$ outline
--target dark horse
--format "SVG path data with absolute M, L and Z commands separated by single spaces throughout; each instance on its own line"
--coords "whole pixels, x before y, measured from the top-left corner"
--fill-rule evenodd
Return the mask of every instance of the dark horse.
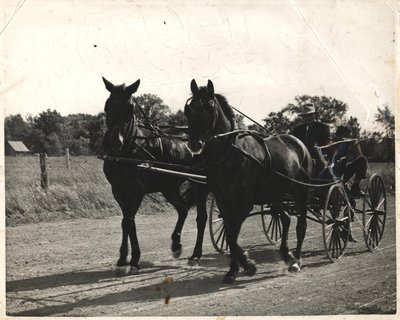
M 110 161 L 105 160 L 103 169 L 106 177 L 112 187 L 113 194 L 123 213 L 122 226 L 122 243 L 120 249 L 120 256 L 116 266 L 121 267 L 130 264 L 132 273 L 137 272 L 139 268 L 140 250 L 136 231 L 135 216 L 145 194 L 157 192 L 161 192 L 167 201 L 175 207 L 178 213 L 178 220 L 172 235 L 172 244 L 171 248 L 175 258 L 181 254 L 181 232 L 189 210 L 196 202 L 197 208 L 197 226 L 198 230 L 196 244 L 192 255 L 189 259 L 189 263 L 194 264 L 198 263 L 202 254 L 202 245 L 207 216 L 205 205 L 207 194 L 201 186 L 194 186 L 191 182 L 185 183 L 186 189 L 184 187 L 185 178 L 139 170 L 136 165 L 131 163 Z M 105 110 L 107 130 L 104 139 L 104 150 L 106 155 L 117 157 L 164 161 L 170 163 L 188 164 L 192 162 L 193 157 L 183 137 L 187 136 L 183 130 L 175 130 L 173 137 L 168 135 L 148 123 L 143 124 L 139 123 L 134 113 L 135 106 L 132 95 L 137 91 L 140 80 L 129 86 L 121 85 L 117 86 L 103 78 L 104 83 L 110 95 L 105 104 Z M 132 256 L 130 263 L 126 261 L 128 253 L 128 236 L 131 244 Z
M 280 248 L 283 259 L 289 266 L 289 271 L 299 271 L 301 264 L 301 250 L 307 226 L 306 220 L 308 189 L 305 185 L 294 184 L 290 179 L 295 179 L 299 181 L 308 182 L 312 171 L 312 161 L 309 153 L 301 141 L 290 135 L 281 135 L 265 138 L 258 134 L 248 131 L 232 131 L 234 118 L 232 109 L 223 96 L 214 93 L 213 83 L 209 80 L 207 87 L 198 87 L 194 79 L 191 83 L 192 96 L 185 105 L 185 113 L 189 123 L 189 146 L 196 152 L 201 152 L 206 170 L 207 182 L 208 186 L 213 193 L 223 218 L 226 231 L 226 237 L 230 250 L 231 260 L 229 272 L 224 276 L 224 282 L 232 283 L 238 275 L 239 266 L 243 267 L 245 274 L 252 275 L 257 271 L 254 264 L 243 252 L 237 241 L 242 224 L 251 210 L 254 204 L 270 204 L 273 212 L 280 215 L 283 227 L 281 247 Z M 283 208 L 282 199 L 289 189 L 294 188 L 294 197 L 299 215 L 297 226 L 297 247 L 294 255 L 290 252 L 287 244 L 290 221 L 290 217 Z

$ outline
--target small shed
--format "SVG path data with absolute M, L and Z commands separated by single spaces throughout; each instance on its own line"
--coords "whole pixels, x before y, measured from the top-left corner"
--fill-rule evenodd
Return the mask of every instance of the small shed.
M 26 155 L 30 153 L 29 149 L 26 147 L 22 141 L 8 141 L 6 142 L 5 151 L 5 155 L 10 156 L 22 155 L 26 154 Z

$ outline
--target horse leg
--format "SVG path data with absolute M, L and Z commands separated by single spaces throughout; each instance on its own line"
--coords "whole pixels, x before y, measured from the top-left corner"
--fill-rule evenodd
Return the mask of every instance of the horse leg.
M 239 273 L 239 266 L 238 251 L 239 251 L 237 242 L 238 234 L 238 228 L 236 224 L 231 222 L 224 219 L 224 223 L 226 232 L 226 240 L 230 250 L 230 269 L 226 274 L 223 279 L 223 283 L 232 284 L 235 280 Z
M 237 257 L 239 264 L 244 270 L 244 275 L 251 276 L 255 274 L 257 269 L 253 260 L 250 260 L 248 254 L 245 254 L 242 248 L 238 245 L 237 240 L 238 236 L 240 232 L 241 226 L 251 210 L 252 210 L 253 204 L 251 203 L 245 203 L 239 207 L 237 212 L 241 214 L 238 215 L 240 221 L 237 221 L 238 230 L 235 232 L 237 232 L 235 244 L 234 251 Z
M 235 212 L 231 212 L 231 216 L 228 219 L 224 218 L 224 222 L 226 231 L 226 239 L 230 249 L 230 259 L 231 257 L 230 269 L 223 279 L 223 283 L 233 283 L 237 276 L 239 272 L 239 265 L 244 268 L 244 274 L 250 276 L 254 275 L 256 271 L 256 268 L 253 261 L 249 260 L 247 256 L 244 253 L 243 249 L 239 246 L 237 242 L 241 227 L 243 222 L 252 208 L 252 204 L 247 203 L 242 205 L 237 205 Z
M 141 254 L 140 250 L 137 236 L 135 220 L 135 216 L 139 208 L 145 194 L 144 187 L 141 183 L 132 188 L 131 193 L 127 195 L 127 199 L 128 206 L 126 214 L 124 212 L 124 217 L 123 222 L 128 230 L 130 240 L 131 248 L 130 274 L 136 274 L 139 269 L 139 262 Z
M 299 190 L 295 196 L 296 204 L 298 208 L 298 212 L 301 214 L 298 216 L 296 228 L 297 244 L 295 254 L 296 263 L 292 265 L 289 271 L 297 272 L 300 271 L 302 260 L 301 262 L 301 257 L 302 245 L 306 234 L 307 224 L 307 202 L 308 190 Z
M 171 245 L 171 249 L 174 258 L 179 258 L 182 252 L 181 237 L 181 233 L 186 219 L 188 214 L 188 210 L 185 206 L 179 205 L 175 205 L 175 207 L 178 213 L 178 219 L 175 227 L 173 232 L 171 236 L 172 243 Z
M 130 264 L 131 268 L 131 272 L 136 272 L 139 268 L 138 264 L 140 257 L 140 251 L 136 233 L 135 218 L 136 213 L 139 208 L 143 198 L 144 192 L 142 188 L 134 188 L 134 190 L 129 190 L 133 193 L 126 194 L 122 192 L 119 192 L 115 189 L 113 189 L 114 196 L 121 208 L 123 214 L 123 218 L 121 223 L 122 231 L 122 240 L 120 248 L 120 256 L 117 262 L 117 274 L 120 274 L 120 270 L 118 268 L 126 266 Z M 131 243 L 132 253 L 132 257 L 130 263 L 127 263 L 128 247 L 128 236 Z
M 171 246 L 171 250 L 174 258 L 179 258 L 182 252 L 181 237 L 181 233 L 188 214 L 188 210 L 190 209 L 190 204 L 185 203 L 185 201 L 180 194 L 179 189 L 179 185 L 176 185 L 171 188 L 162 192 L 166 200 L 174 206 L 178 213 L 178 219 L 171 237 L 172 242 Z
M 120 248 L 120 254 L 119 258 L 117 262 L 117 267 L 123 267 L 129 264 L 126 260 L 128 253 L 128 239 L 129 233 L 128 235 L 129 230 L 128 221 L 128 216 L 126 216 L 123 212 L 124 216 L 121 223 L 122 233 L 122 240 Z
M 208 191 L 203 188 L 199 187 L 196 190 L 196 203 L 197 215 L 196 219 L 197 227 L 197 236 L 195 246 L 192 254 L 188 261 L 188 264 L 193 266 L 198 264 L 201 258 L 202 254 L 202 248 L 204 235 L 204 231 L 206 226 L 207 218 L 206 204 Z
M 129 227 L 127 221 L 129 215 L 125 207 L 125 203 L 123 195 L 123 191 L 121 191 L 117 188 L 113 186 L 112 185 L 112 190 L 114 197 L 119 205 L 121 209 L 123 214 L 123 218 L 121 222 L 122 236 L 122 240 L 120 248 L 120 255 L 116 265 L 117 265 L 117 268 L 122 267 L 123 267 L 129 264 L 126 259 L 128 254 L 128 247 Z
M 282 223 L 282 237 L 281 241 L 280 250 L 282 258 L 286 264 L 291 264 L 293 260 L 293 256 L 289 250 L 288 244 L 288 240 L 289 230 L 291 219 L 290 215 L 284 210 L 280 200 L 279 202 L 275 203 L 272 204 L 271 209 L 271 214 L 278 215 L 279 215 Z
M 229 247 L 230 253 L 230 268 L 224 277 L 222 283 L 227 283 L 232 284 L 235 280 L 239 272 L 239 266 L 235 249 L 237 246 L 237 239 L 239 231 L 234 229 L 237 229 L 237 225 L 234 220 L 235 218 L 234 206 L 233 204 L 234 198 L 231 202 L 228 197 L 227 199 L 222 193 L 218 193 L 214 189 L 214 194 L 217 205 L 219 209 L 224 222 L 226 241 Z

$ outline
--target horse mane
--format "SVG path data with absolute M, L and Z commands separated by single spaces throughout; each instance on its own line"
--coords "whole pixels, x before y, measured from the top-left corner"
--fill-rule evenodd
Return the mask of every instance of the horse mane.
M 219 103 L 221 107 L 223 112 L 229 121 L 232 127 L 232 131 L 236 129 L 236 125 L 235 114 L 232 107 L 230 106 L 226 97 L 220 94 L 215 94 L 215 96 Z M 203 97 L 208 96 L 207 87 L 204 86 L 199 88 L 198 95 Z
M 219 94 L 215 94 L 215 96 L 217 99 L 222 108 L 224 113 L 227 117 L 231 124 L 232 128 L 232 130 L 235 130 L 236 129 L 236 125 L 235 114 L 232 107 L 229 104 L 227 100 L 223 95 Z

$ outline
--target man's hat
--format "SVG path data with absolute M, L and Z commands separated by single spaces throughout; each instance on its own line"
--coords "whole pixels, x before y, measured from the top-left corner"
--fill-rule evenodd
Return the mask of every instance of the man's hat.
M 306 103 L 302 106 L 301 113 L 300 112 L 299 116 L 303 117 L 316 114 L 316 110 L 314 104 L 312 103 Z

